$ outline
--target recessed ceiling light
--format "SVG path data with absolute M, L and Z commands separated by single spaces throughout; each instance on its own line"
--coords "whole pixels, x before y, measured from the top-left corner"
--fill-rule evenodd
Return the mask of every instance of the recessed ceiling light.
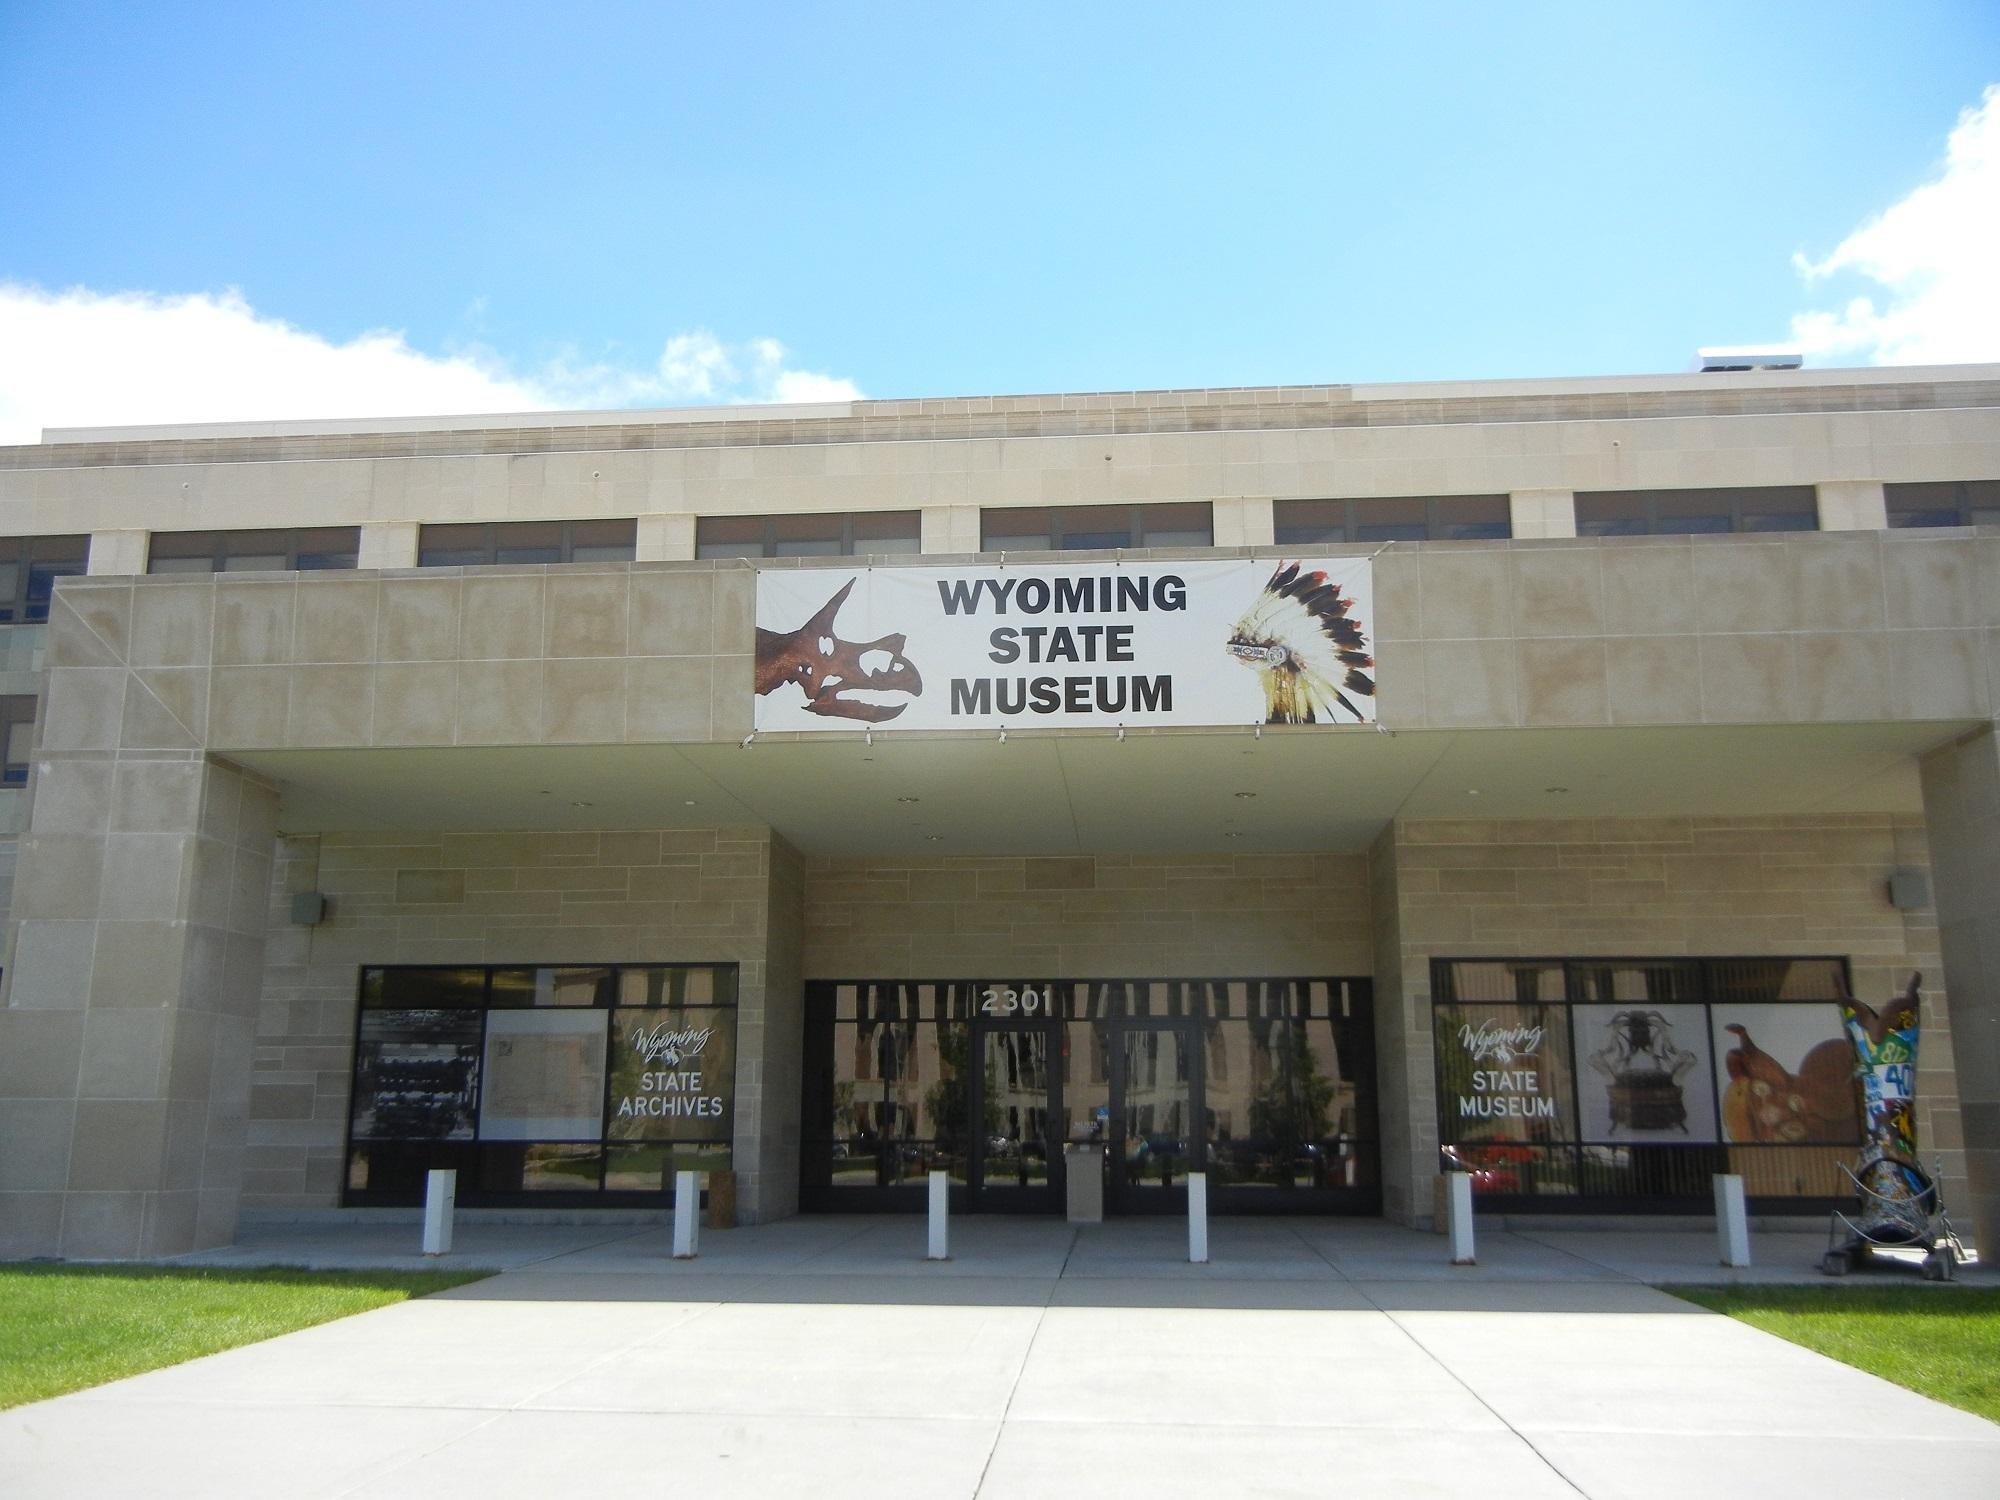
M 593 806 L 592 802 L 579 800 L 577 801 L 572 801 L 570 805 L 575 808 L 583 809 Z
M 935 833 L 925 834 L 926 841 L 942 841 L 945 835 Z
M 1546 794 L 1555 795 L 1560 795 L 1567 794 L 1569 788 L 1562 786 L 1551 786 L 1544 789 Z
M 684 806 L 693 807 L 697 805 L 697 799 L 684 799 Z
M 900 796 L 895 800 L 900 804 L 915 804 L 921 800 L 915 796 Z
M 1467 789 L 1466 795 L 1476 797 L 1480 795 L 1479 789 Z
M 1239 839 L 1245 836 L 1243 832 L 1239 831 L 1226 831 L 1223 836 L 1232 839 Z
M 1237 791 L 1232 795 L 1239 800 L 1245 800 L 1254 799 L 1258 794 L 1253 791 Z

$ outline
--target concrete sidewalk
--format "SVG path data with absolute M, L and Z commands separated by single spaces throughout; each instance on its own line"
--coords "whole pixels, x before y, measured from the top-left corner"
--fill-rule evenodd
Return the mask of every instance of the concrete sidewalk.
M 1444 1266 L 1442 1241 L 1375 1223 L 1217 1221 L 1208 1267 L 1186 1265 L 1180 1221 L 1127 1221 L 1079 1230 L 1046 1221 L 962 1219 L 953 1224 L 953 1260 L 926 1265 L 920 1219 L 804 1219 L 705 1236 L 700 1260 L 672 1262 L 661 1227 L 465 1226 L 456 1262 L 509 1267 L 483 1283 L 0 1415 L 0 1495 L 531 1496 L 631 1492 L 712 1496 L 1325 1496 L 1609 1496 L 1982 1495 L 2000 1491 L 2000 1429 L 1670 1297 L 1646 1281 L 1816 1279 L 1817 1236 L 1760 1236 L 1754 1271 L 1722 1272 L 1709 1235 L 1482 1231 L 1479 1267 Z M 210 1263 L 388 1264 L 406 1258 L 413 1226 L 264 1230 L 236 1249 L 188 1259 Z

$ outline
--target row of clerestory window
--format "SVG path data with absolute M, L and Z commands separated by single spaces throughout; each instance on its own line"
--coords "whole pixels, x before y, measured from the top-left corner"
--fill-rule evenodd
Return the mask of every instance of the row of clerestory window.
M 1579 537 L 1809 531 L 1819 527 L 1815 490 L 1810 485 L 1578 492 L 1573 495 Z M 1280 499 L 1273 503 L 1274 545 L 1289 547 L 1416 541 L 1492 541 L 1511 537 L 1510 502 L 1505 494 Z M 1207 501 L 1109 505 L 989 507 L 980 510 L 980 550 L 990 552 L 1053 552 L 1213 546 L 1213 509 Z M 884 511 L 704 516 L 696 519 L 695 556 L 706 559 L 916 555 L 921 549 L 919 511 Z M 631 561 L 636 554 L 636 518 L 427 524 L 420 527 L 418 562 L 422 567 L 527 565 Z M 153 532 L 146 568 L 152 574 L 337 570 L 359 566 L 359 526 Z M 90 539 L 82 534 L 0 538 L 0 624 L 46 621 L 56 579 L 86 571 Z M 1953 480 L 1884 485 L 1888 526 L 1899 529 L 2000 525 L 2000 480 Z

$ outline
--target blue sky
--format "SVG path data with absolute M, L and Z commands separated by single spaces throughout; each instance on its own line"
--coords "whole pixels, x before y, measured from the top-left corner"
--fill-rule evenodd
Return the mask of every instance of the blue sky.
M 1807 276 L 1869 222 L 1951 173 L 1946 138 L 2000 76 L 2000 7 L 1988 0 L 1909 4 L 870 6 L 63 4 L 0 3 L 0 442 L 26 424 L 357 413 L 356 401 L 569 404 L 1615 373 L 1683 369 L 1696 346 L 1808 335 L 1817 364 L 2000 356 L 1962 304 L 1979 272 L 1906 265 L 1909 239 Z M 1929 328 L 1883 327 L 1884 316 L 1952 273 L 1964 284 Z M 1999 182 L 1984 142 L 2000 139 L 2000 96 L 1992 129 L 1969 141 L 1971 187 Z M 1953 242 L 1978 228 L 1980 191 L 1936 235 Z

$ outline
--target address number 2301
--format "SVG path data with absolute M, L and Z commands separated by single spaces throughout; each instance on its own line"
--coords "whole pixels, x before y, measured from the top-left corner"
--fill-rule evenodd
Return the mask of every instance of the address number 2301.
M 1029 986 L 1021 989 L 989 987 L 981 992 L 981 1012 L 987 1015 L 1051 1015 L 1049 994 Z

